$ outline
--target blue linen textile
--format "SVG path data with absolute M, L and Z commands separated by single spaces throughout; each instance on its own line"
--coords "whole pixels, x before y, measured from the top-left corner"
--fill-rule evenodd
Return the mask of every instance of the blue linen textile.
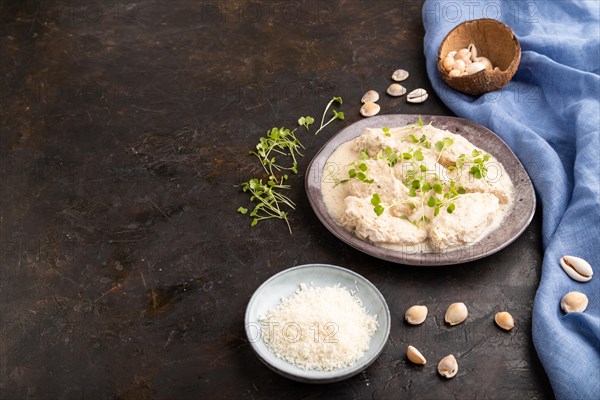
M 423 20 L 426 32 L 424 44 L 428 75 L 435 91 L 448 107 L 457 115 L 477 122 L 489 128 L 505 140 L 524 165 L 534 184 L 543 215 L 542 233 L 544 252 L 541 279 L 534 302 L 532 332 L 535 347 L 558 399 L 600 399 L 600 75 L 600 2 L 575 0 L 549 1 L 517 1 L 483 0 L 449 1 L 427 0 L 422 9 Z M 511 82 L 500 90 L 479 96 L 470 96 L 454 91 L 441 80 L 436 64 L 440 43 L 448 32 L 461 22 L 478 18 L 494 18 L 510 26 L 521 44 L 522 58 L 518 71 Z M 566 254 L 585 258 L 596 271 L 596 276 L 588 283 L 579 283 L 569 278 L 560 267 L 559 258 Z M 586 293 L 590 303 L 584 313 L 563 314 L 559 306 L 562 295 L 574 290 Z

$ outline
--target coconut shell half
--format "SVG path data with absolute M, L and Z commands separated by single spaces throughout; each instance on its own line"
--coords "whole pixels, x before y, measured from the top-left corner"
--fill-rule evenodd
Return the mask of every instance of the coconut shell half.
M 445 82 L 454 89 L 467 94 L 478 95 L 499 89 L 508 83 L 516 73 L 521 57 L 521 50 L 519 42 L 511 29 L 505 24 L 493 19 L 477 19 L 463 22 L 450 31 L 442 42 L 438 54 L 437 66 Z M 478 55 L 487 57 L 498 70 L 494 71 L 483 70 L 471 75 L 455 77 L 449 76 L 442 64 L 443 60 L 450 51 L 466 48 L 472 43 L 476 46 Z

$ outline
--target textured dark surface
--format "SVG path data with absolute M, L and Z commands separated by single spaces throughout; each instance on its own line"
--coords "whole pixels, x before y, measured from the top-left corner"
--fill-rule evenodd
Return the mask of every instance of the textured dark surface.
M 409 105 L 402 99 L 381 98 L 382 113 L 450 114 L 432 92 L 425 73 L 419 2 L 377 1 L 294 2 L 198 1 L 110 1 L 62 2 L 2 1 L 1 30 L 1 145 L 0 394 L 2 398 L 108 398 L 131 399 L 164 398 L 543 398 L 553 396 L 531 342 L 531 309 L 542 263 L 539 215 L 516 242 L 493 256 L 465 265 L 438 268 L 408 267 L 384 262 L 358 252 L 335 238 L 319 223 L 304 194 L 303 173 L 291 178 L 291 197 L 299 204 L 291 219 L 293 236 L 281 221 L 262 223 L 251 229 L 249 218 L 234 211 L 248 200 L 236 185 L 260 172 L 248 151 L 271 126 L 293 126 L 300 115 L 319 116 L 331 96 L 343 96 L 346 121 L 333 123 L 318 135 L 299 133 L 306 148 L 300 171 L 335 131 L 359 119 L 359 99 L 368 88 L 384 92 L 396 67 L 411 71 L 406 88 L 428 88 L 431 97 L 422 105 Z M 372 281 L 386 297 L 392 313 L 392 330 L 386 350 L 368 370 L 344 382 L 319 387 L 295 383 L 272 373 L 257 360 L 244 335 L 243 317 L 248 298 L 265 279 L 286 268 L 315 261 L 348 267 Z M 467 322 L 451 329 L 443 324 L 444 309 L 454 301 L 464 301 L 471 311 Z M 447 382 L 435 374 L 436 362 L 447 353 L 456 354 L 460 368 L 457 377 Z M 411 327 L 402 323 L 405 309 L 415 303 L 428 305 L 431 314 L 421 327 Z M 493 324 L 493 314 L 507 308 L 516 319 L 516 328 L 507 334 Z M 430 362 L 422 368 L 407 364 L 404 354 L 407 344 L 418 346 Z

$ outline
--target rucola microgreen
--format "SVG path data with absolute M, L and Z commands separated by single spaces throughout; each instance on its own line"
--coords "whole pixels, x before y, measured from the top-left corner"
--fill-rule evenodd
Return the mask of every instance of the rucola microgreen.
M 445 150 L 451 146 L 454 142 L 455 141 L 451 138 L 446 137 L 441 141 L 436 142 L 434 145 L 435 150 L 439 152 L 436 162 L 439 162 L 439 160 L 444 151 Z
M 374 207 L 374 212 L 375 212 L 377 216 L 381 216 L 385 209 L 381 203 L 381 200 L 379 194 L 375 193 L 376 194 L 373 194 L 371 199 L 371 203 Z
M 295 135 L 296 129 L 280 128 L 274 127 L 259 139 L 259 143 L 248 153 L 257 157 L 267 176 L 265 182 L 260 178 L 254 178 L 241 183 L 242 191 L 251 193 L 250 202 L 256 203 L 249 216 L 253 218 L 250 226 L 256 226 L 259 221 L 274 218 L 283 219 L 286 223 L 291 234 L 291 228 L 288 218 L 289 210 L 295 210 L 295 203 L 281 191 L 290 190 L 290 185 L 284 184 L 288 177 L 287 172 L 298 173 L 297 156 L 302 156 L 303 145 Z M 298 126 L 303 126 L 308 130 L 314 122 L 314 118 L 310 116 L 304 116 L 297 120 Z M 333 110 L 334 116 L 326 125 L 322 122 L 318 132 L 335 119 L 344 120 L 344 113 Z M 323 114 L 323 120 L 328 109 L 334 101 L 342 104 L 342 97 L 334 97 L 327 105 Z M 249 210 L 244 207 L 238 207 L 237 212 L 241 214 L 247 214 Z
M 303 126 L 307 129 L 305 130 L 309 130 L 309 125 L 312 125 L 314 122 L 314 118 L 310 116 L 305 116 L 307 117 L 300 117 L 298 120 L 298 125 Z
M 466 162 L 473 164 L 469 170 L 469 173 L 473 175 L 476 179 L 480 179 L 484 178 L 487 174 L 488 169 L 485 163 L 491 158 L 490 154 L 484 152 L 476 149 L 475 148 L 472 152 L 470 157 L 464 154 L 459 155 L 456 162 L 456 167 L 462 168 Z
M 315 136 L 317 134 L 330 123 L 337 119 L 344 120 L 345 118 L 344 113 L 342 112 L 337 111 L 334 109 L 332 109 L 334 115 L 328 122 L 324 123 L 327 112 L 331 105 L 335 102 L 339 103 L 341 105 L 343 102 L 341 97 L 333 97 L 327 105 L 323 113 L 320 128 L 315 132 Z
M 361 163 L 355 163 L 356 166 L 348 171 L 348 175 L 350 179 L 355 178 L 361 181 L 362 182 L 369 184 L 373 183 L 374 181 L 373 179 L 369 179 L 366 174 L 368 167 L 364 162 L 359 162 Z
M 291 227 L 289 223 L 287 211 L 282 210 L 282 206 L 286 206 L 291 209 L 295 209 L 295 203 L 288 197 L 282 194 L 279 190 L 284 189 L 289 189 L 290 185 L 284 185 L 283 183 L 287 176 L 283 176 L 279 182 L 273 179 L 268 180 L 265 185 L 261 179 L 253 178 L 246 182 L 242 183 L 242 191 L 251 193 L 250 202 L 258 202 L 249 215 L 254 218 L 250 226 L 255 226 L 259 221 L 272 218 L 283 219 L 286 223 L 291 234 Z M 248 210 L 242 207 L 238 208 L 239 213 L 245 214 Z
M 259 160 L 263 168 L 268 175 L 269 179 L 275 178 L 275 171 L 290 171 L 294 173 L 298 173 L 296 155 L 302 156 L 301 150 L 305 148 L 295 135 L 295 129 L 290 131 L 289 129 L 283 127 L 279 128 L 274 127 L 267 132 L 266 136 L 260 138 L 255 150 L 249 151 L 249 154 L 255 155 Z M 284 166 L 278 163 L 277 156 L 290 157 L 292 162 L 291 166 Z

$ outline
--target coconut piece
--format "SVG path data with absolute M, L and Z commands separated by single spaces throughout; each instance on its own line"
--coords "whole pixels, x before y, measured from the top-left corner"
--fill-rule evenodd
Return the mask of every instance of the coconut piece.
M 444 81 L 453 88 L 466 94 L 477 95 L 496 90 L 507 84 L 515 74 L 521 59 L 521 47 L 516 37 L 508 26 L 494 19 L 478 19 L 461 23 L 444 38 L 439 49 L 437 65 Z M 443 62 L 447 55 L 453 50 L 466 48 L 471 44 L 475 44 L 478 55 L 485 55 L 498 70 L 491 70 L 486 69 L 482 72 L 470 75 L 451 76 L 444 67 Z

